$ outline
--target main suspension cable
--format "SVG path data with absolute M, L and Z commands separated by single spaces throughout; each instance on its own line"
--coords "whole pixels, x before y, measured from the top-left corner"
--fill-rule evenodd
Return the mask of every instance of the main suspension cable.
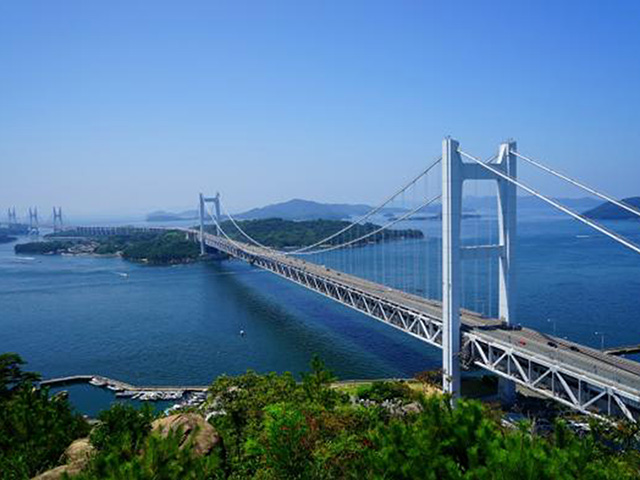
M 441 161 L 441 156 L 423 171 L 389 197 L 378 206 L 337 232 L 310 245 L 302 247 L 287 254 L 297 254 L 309 250 L 325 243 L 335 238 L 371 217 L 381 210 L 406 190 L 427 174 Z
M 256 240 L 245 232 L 236 221 L 233 216 L 230 215 L 222 202 L 220 202 L 224 213 L 231 222 L 240 233 L 251 242 L 260 247 L 265 249 L 275 251 L 273 252 L 280 253 L 271 247 L 269 247 Z
M 570 183 L 573 185 L 586 191 L 623 209 L 640 217 L 640 210 L 622 201 L 616 199 L 604 193 L 602 193 L 592 188 L 555 170 L 550 167 L 523 155 L 515 151 L 510 151 L 512 154 L 542 170 Z
M 373 231 L 344 243 L 326 248 L 310 252 L 299 252 L 295 255 L 309 255 L 331 251 L 346 247 L 366 239 L 380 232 L 389 228 L 397 223 L 406 219 L 441 198 L 441 194 L 438 194 L 417 207 L 388 223 L 374 230 Z M 292 254 L 296 252 L 288 252 L 288 254 Z
M 596 222 L 589 219 L 558 202 L 545 196 L 533 188 L 504 173 L 498 169 L 468 154 L 461 150 L 457 150 L 461 155 L 473 161 L 494 174 L 506 180 L 531 194 L 588 226 L 602 233 L 635 252 L 640 254 L 640 246 L 639 246 Z
M 268 247 L 249 235 L 246 231 L 243 230 L 235 219 L 226 209 L 223 204 L 223 209 L 225 214 L 232 223 L 244 237 L 252 243 L 262 248 L 268 249 L 275 253 L 279 253 L 283 255 L 292 255 L 301 254 L 316 247 L 324 244 L 345 233 L 359 224 L 360 224 L 381 210 L 392 201 L 426 175 L 441 161 L 440 157 L 379 205 L 367 213 L 338 231 L 312 244 L 290 251 L 284 251 Z

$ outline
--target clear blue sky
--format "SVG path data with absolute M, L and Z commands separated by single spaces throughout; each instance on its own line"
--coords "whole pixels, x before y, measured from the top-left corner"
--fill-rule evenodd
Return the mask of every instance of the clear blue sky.
M 442 136 L 453 135 L 467 151 L 487 157 L 501 140 L 514 137 L 522 150 L 619 196 L 640 195 L 640 2 L 636 1 L 316 1 L 40 1 L 18 0 L 0 2 L 0 207 L 38 205 L 43 211 L 58 203 L 73 214 L 118 213 L 194 205 L 198 191 L 221 191 L 233 210 L 299 197 L 322 201 L 374 203 L 440 154 Z M 576 194 L 535 176 L 528 177 L 553 194 Z

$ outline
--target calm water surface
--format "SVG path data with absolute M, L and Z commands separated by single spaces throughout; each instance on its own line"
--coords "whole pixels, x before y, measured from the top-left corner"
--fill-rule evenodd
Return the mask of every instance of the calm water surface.
M 12 243 L 0 246 L 0 351 L 17 351 L 28 363 L 28 368 L 42 373 L 44 378 L 83 373 L 100 374 L 136 384 L 206 384 L 220 374 L 240 374 L 248 369 L 298 373 L 306 369 L 313 353 L 318 353 L 340 378 L 408 377 L 420 371 L 439 366 L 439 350 L 278 277 L 237 261 L 213 262 L 167 267 L 148 267 L 113 258 L 42 256 L 15 256 Z M 555 220 L 544 222 L 522 222 L 519 226 L 519 282 L 518 317 L 521 324 L 598 347 L 602 339 L 594 332 L 604 332 L 605 345 L 640 343 L 640 257 L 572 222 Z M 391 244 L 361 248 L 351 270 L 375 279 L 385 275 L 387 282 L 437 294 L 439 268 L 437 258 L 419 257 L 429 250 L 436 252 L 439 244 L 434 232 L 427 239 L 393 247 L 401 259 L 394 264 L 380 250 L 391 249 Z M 480 310 L 492 310 L 482 298 L 496 294 L 479 285 L 494 272 L 473 264 L 466 266 L 465 304 Z M 408 270 L 409 262 L 428 262 L 431 280 L 423 267 L 420 279 L 397 274 Z M 640 224 L 619 222 L 611 226 L 640 242 Z M 87 388 L 73 388 L 72 397 L 83 411 L 95 410 L 87 399 Z M 337 256 L 322 260 L 329 265 L 347 261 Z M 102 405 L 112 398 L 104 391 L 98 401 Z

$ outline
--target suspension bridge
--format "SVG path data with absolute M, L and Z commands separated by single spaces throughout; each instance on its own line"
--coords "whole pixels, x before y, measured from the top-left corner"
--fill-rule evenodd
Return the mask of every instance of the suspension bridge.
M 545 195 L 518 177 L 519 164 L 526 164 L 640 217 L 639 210 L 517 151 L 515 142 L 502 143 L 494 156 L 484 161 L 465 152 L 456 140 L 445 138 L 441 156 L 368 213 L 346 224 L 340 230 L 304 246 L 278 249 L 258 241 L 228 212 L 219 195 L 211 197 L 199 194 L 200 228 L 182 228 L 187 237 L 200 244 L 201 253 L 217 252 L 266 270 L 397 329 L 426 343 L 442 349 L 443 389 L 455 398 L 460 394 L 461 368 L 482 368 L 500 377 L 500 392 L 506 402 L 514 400 L 516 384 L 584 413 L 620 417 L 635 421 L 640 418 L 640 363 L 521 326 L 515 315 L 517 292 L 517 189 L 521 190 L 635 253 L 640 255 L 640 247 L 629 239 Z M 494 224 L 478 218 L 463 221 L 463 185 L 468 189 L 485 182 L 495 188 L 497 209 Z M 426 216 L 438 226 L 436 231 L 425 230 L 426 239 L 403 238 L 390 234 L 399 226 Z M 79 232 L 88 235 L 106 235 L 131 232 L 135 227 L 80 227 Z M 403 208 L 390 209 L 399 202 Z
M 448 138 L 443 141 L 442 156 L 374 209 L 337 232 L 309 245 L 289 250 L 279 250 L 263 244 L 248 234 L 221 204 L 220 196 L 210 197 L 200 196 L 200 230 L 186 230 L 192 238 L 200 242 L 202 254 L 211 249 L 269 271 L 360 312 L 432 345 L 442 348 L 443 388 L 454 397 L 460 394 L 460 368 L 478 367 L 499 375 L 501 394 L 507 402 L 514 397 L 516 383 L 584 413 L 620 416 L 635 421 L 640 417 L 640 363 L 521 326 L 514 319 L 517 284 L 516 268 L 517 188 L 523 191 L 640 255 L 640 247 L 617 233 L 550 198 L 517 178 L 517 161 L 524 162 L 639 216 L 637 209 L 519 153 L 514 142 L 501 144 L 496 156 L 484 161 L 463 151 L 455 140 Z M 492 181 L 497 187 L 497 234 L 487 242 L 471 245 L 463 239 L 463 184 L 474 181 Z M 429 265 L 428 241 L 413 242 L 414 251 L 392 252 L 383 235 L 398 224 L 430 209 L 440 209 L 441 230 L 437 244 L 440 254 L 436 265 Z M 374 230 L 361 235 L 351 233 L 400 197 L 404 200 L 408 190 L 437 173 L 438 166 L 440 189 L 429 195 L 428 188 L 418 194 L 402 214 Z M 489 306 L 496 296 L 497 310 L 488 307 L 485 313 L 464 307 L 473 302 L 465 298 L 463 263 L 486 260 L 488 266 L 474 277 L 496 283 L 482 303 Z M 204 224 L 210 220 L 216 229 L 210 233 Z M 436 285 L 428 283 L 430 275 L 437 278 Z M 495 266 L 495 279 L 491 274 L 491 265 Z

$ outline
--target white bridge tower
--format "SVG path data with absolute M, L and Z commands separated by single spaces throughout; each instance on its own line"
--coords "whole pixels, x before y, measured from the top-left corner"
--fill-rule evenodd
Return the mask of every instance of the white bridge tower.
M 199 195 L 199 206 L 200 228 L 200 233 L 199 237 L 200 243 L 200 254 L 205 255 L 206 251 L 205 249 L 204 230 L 206 219 L 206 203 L 213 203 L 215 208 L 215 219 L 217 223 L 216 228 L 216 234 L 220 235 L 220 230 L 219 226 L 221 222 L 220 205 L 220 195 L 218 191 L 214 197 L 205 197 L 201 192 Z
M 460 393 L 460 355 L 461 351 L 460 302 L 462 292 L 461 261 L 468 258 L 497 258 L 499 264 L 498 271 L 499 319 L 508 324 L 514 322 L 515 310 L 516 277 L 514 268 L 516 233 L 516 186 L 512 183 L 478 164 L 463 162 L 459 150 L 459 142 L 447 137 L 443 142 L 442 167 L 442 245 L 443 363 L 443 390 L 456 398 Z M 463 247 L 461 243 L 461 232 L 463 183 L 468 180 L 491 180 L 497 182 L 498 221 L 499 239 L 497 244 Z M 516 163 L 516 143 L 511 141 L 500 145 L 499 152 L 496 162 L 491 164 L 492 168 L 511 178 L 517 178 Z M 515 393 L 514 383 L 500 378 L 500 392 L 504 401 L 511 402 Z

